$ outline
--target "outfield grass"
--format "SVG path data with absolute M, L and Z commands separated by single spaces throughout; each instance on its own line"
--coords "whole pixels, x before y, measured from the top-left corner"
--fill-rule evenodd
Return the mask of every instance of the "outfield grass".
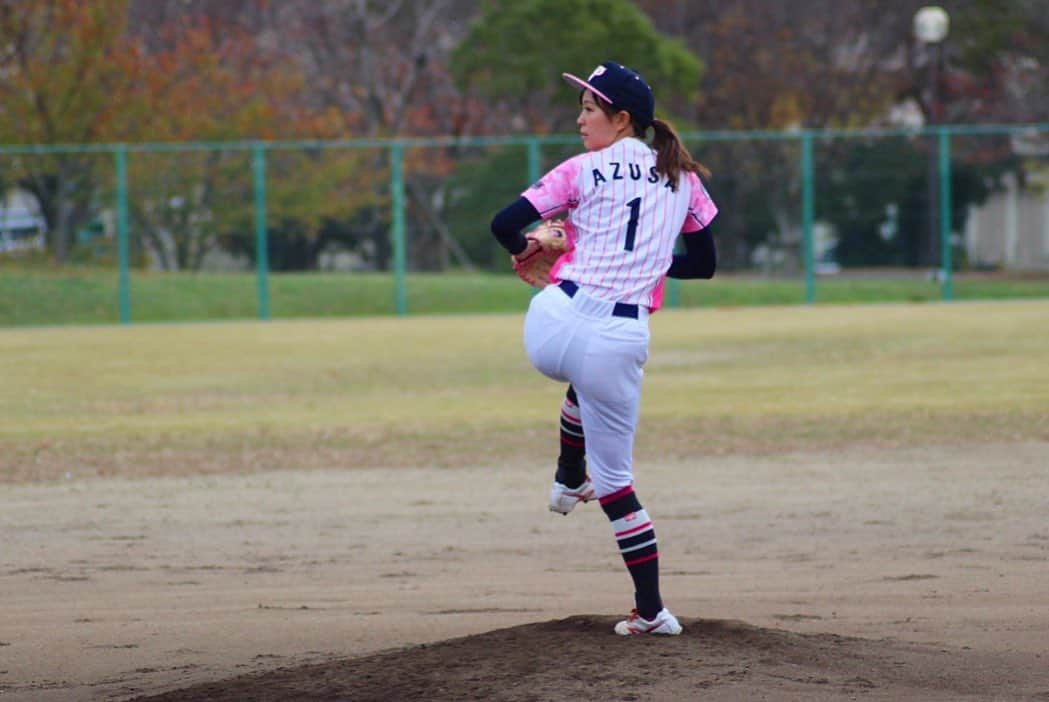
M 0 327 L 114 323 L 119 320 L 117 275 L 114 271 L 72 268 L 56 270 L 30 269 L 0 266 Z M 258 319 L 257 277 L 250 274 L 174 274 L 134 272 L 131 276 L 131 315 L 134 322 L 154 322 Z M 395 279 L 389 274 L 298 273 L 269 275 L 270 318 L 283 319 L 395 315 Z M 532 291 L 511 275 L 445 273 L 408 275 L 406 285 L 407 311 L 411 315 L 509 313 L 522 311 Z M 673 282 L 668 288 L 668 303 L 685 308 L 702 307 L 804 304 L 804 282 L 800 279 L 783 279 L 719 274 L 713 281 Z M 816 303 L 855 304 L 894 302 L 936 302 L 942 298 L 941 286 L 913 271 L 908 275 L 872 274 L 828 277 L 816 279 Z M 1033 298 L 1049 298 L 1049 276 L 1024 279 L 983 275 L 958 275 L 954 282 L 954 295 L 957 300 Z
M 525 460 L 552 465 L 557 439 L 557 415 L 563 388 L 542 378 L 527 364 L 521 344 L 521 313 L 168 325 L 80 326 L 0 330 L 0 481 L 55 479 L 70 476 L 163 474 L 173 465 L 202 472 L 307 467 L 493 465 Z M 759 452 L 858 445 L 1049 441 L 1049 301 L 1038 301 L 692 309 L 664 310 L 652 318 L 653 348 L 646 372 L 638 460 L 733 452 Z

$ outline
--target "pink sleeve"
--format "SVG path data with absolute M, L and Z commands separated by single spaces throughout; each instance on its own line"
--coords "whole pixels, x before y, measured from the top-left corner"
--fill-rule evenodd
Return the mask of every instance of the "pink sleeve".
M 563 162 L 545 175 L 522 194 L 536 209 L 543 219 L 548 219 L 565 210 L 575 208 L 579 201 L 579 174 L 581 166 L 581 160 L 587 154 L 580 154 Z
M 718 208 L 712 200 L 697 174 L 689 171 L 688 176 L 691 182 L 691 197 L 687 215 L 680 232 L 685 233 L 698 231 L 708 226 L 718 212 Z

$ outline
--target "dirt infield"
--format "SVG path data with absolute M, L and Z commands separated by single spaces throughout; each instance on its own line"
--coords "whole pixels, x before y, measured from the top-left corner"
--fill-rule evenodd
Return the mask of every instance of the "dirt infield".
M 687 626 L 677 639 L 622 640 L 609 632 L 616 617 L 630 607 L 630 586 L 599 508 L 590 504 L 566 518 L 545 511 L 549 469 L 518 465 L 496 468 L 315 470 L 9 485 L 0 494 L 0 602 L 0 700 L 163 700 L 662 700 L 889 700 L 1049 700 L 1049 593 L 1044 586 L 1049 556 L 1045 501 L 1049 443 L 1028 443 L 696 458 L 689 463 L 638 464 L 638 488 L 660 534 L 665 601 Z

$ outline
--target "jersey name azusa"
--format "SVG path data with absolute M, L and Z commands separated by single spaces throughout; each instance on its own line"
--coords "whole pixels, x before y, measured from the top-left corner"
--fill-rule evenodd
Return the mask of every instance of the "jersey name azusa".
M 615 161 L 610 161 L 608 165 L 612 168 L 607 174 L 597 167 L 592 169 L 593 186 L 596 187 L 609 181 L 626 180 L 641 181 L 644 173 L 641 165 L 634 163 L 623 164 Z M 655 166 L 651 166 L 645 179 L 648 183 L 655 184 L 661 180 Z M 664 187 L 672 188 L 669 178 L 665 179 Z

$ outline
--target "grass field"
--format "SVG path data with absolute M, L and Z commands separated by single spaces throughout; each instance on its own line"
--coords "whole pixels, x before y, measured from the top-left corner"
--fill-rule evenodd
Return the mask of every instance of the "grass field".
M 554 459 L 561 387 L 540 377 L 527 363 L 521 344 L 522 313 L 506 314 L 165 325 L 83 326 L 0 330 L 0 481 L 48 480 L 99 475 L 157 475 L 176 465 L 203 473 L 302 467 L 497 465 L 503 460 Z M 1049 440 L 1049 300 L 1032 301 L 664 310 L 652 318 L 653 346 L 645 381 L 637 458 L 674 458 L 730 452 L 763 452 L 860 444 L 889 445 Z
M 0 267 L 0 327 L 114 323 L 119 321 L 118 284 L 116 271 L 72 268 L 56 270 L 10 266 Z M 132 272 L 131 279 L 131 317 L 134 322 L 245 320 L 258 318 L 257 280 L 253 274 L 172 274 Z M 287 273 L 268 277 L 271 318 L 279 319 L 374 316 L 395 314 L 395 280 L 388 274 Z M 407 310 L 411 315 L 515 313 L 522 310 L 532 292 L 512 275 L 443 274 L 408 274 L 406 286 Z M 712 281 L 673 283 L 668 288 L 668 302 L 683 308 L 799 304 L 805 301 L 804 280 L 720 274 Z M 852 304 L 899 302 L 935 302 L 942 299 L 941 284 L 925 278 L 920 271 L 879 271 L 817 278 L 815 289 L 817 303 Z M 995 274 L 958 274 L 954 281 L 954 297 L 959 300 L 984 300 L 1049 297 L 1049 276 L 1018 277 Z

